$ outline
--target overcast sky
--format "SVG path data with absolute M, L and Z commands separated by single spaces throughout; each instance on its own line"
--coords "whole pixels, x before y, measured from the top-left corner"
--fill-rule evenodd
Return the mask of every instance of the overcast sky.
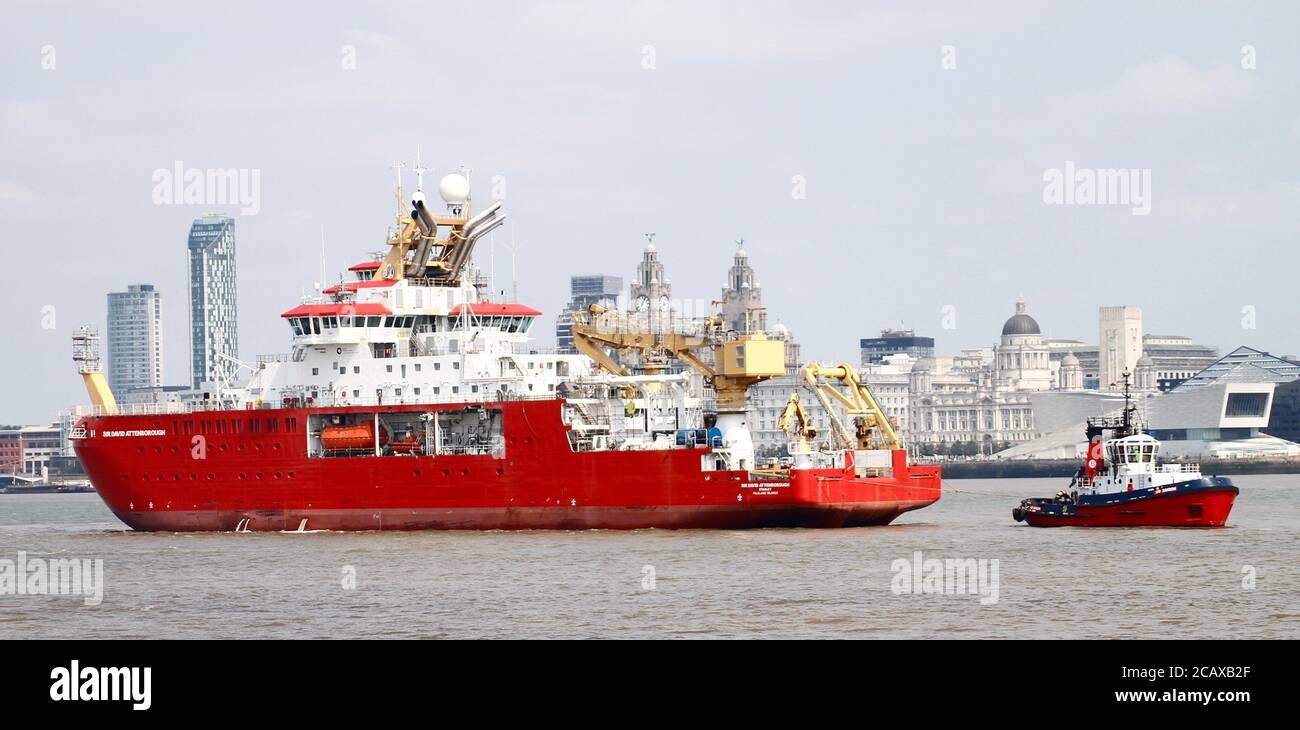
M 1296 284 L 1300 261 L 1300 14 L 1295 3 L 736 3 L 380 2 L 363 9 L 324 3 L 31 3 L 8 0 L 0 30 L 0 240 L 4 269 L 0 422 L 47 422 L 60 410 L 87 400 L 70 358 L 70 334 L 82 322 L 104 327 L 106 293 L 140 281 L 155 284 L 164 296 L 166 380 L 188 383 L 186 234 L 193 218 L 212 208 L 237 216 L 241 357 L 288 350 L 288 329 L 279 318 L 317 278 L 321 226 L 332 273 L 379 249 L 392 214 L 392 162 L 412 163 L 417 143 L 437 176 L 467 164 L 481 201 L 500 174 L 518 248 L 519 299 L 548 313 L 541 335 L 548 342 L 572 273 L 608 273 L 630 278 L 651 230 L 678 297 L 716 298 L 739 236 L 744 238 L 773 321 L 789 325 L 809 358 L 857 361 L 857 339 L 903 323 L 935 338 L 940 352 L 991 345 L 1022 294 L 1047 335 L 1096 342 L 1099 305 L 1141 305 L 1147 332 L 1188 335 L 1226 351 L 1242 343 L 1279 353 L 1300 353 Z M 261 208 L 241 215 L 238 205 L 155 205 L 153 174 L 180 161 L 188 167 L 257 170 Z M 1072 162 L 1076 168 L 1150 171 L 1150 213 L 1134 216 L 1135 205 L 1048 205 L 1043 176 Z M 508 225 L 496 234 L 497 285 L 509 286 Z M 1243 326 L 1244 307 L 1253 307 L 1255 329 Z

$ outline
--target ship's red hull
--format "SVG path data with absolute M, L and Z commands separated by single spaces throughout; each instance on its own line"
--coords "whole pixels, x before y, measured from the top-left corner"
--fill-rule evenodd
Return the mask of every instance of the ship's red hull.
M 505 447 L 503 455 L 367 456 L 340 458 L 309 458 L 305 428 L 310 413 L 390 413 L 458 408 L 464 404 L 316 410 L 292 409 L 84 418 L 85 436 L 75 441 L 76 451 L 101 497 L 122 522 L 138 530 L 327 530 L 846 527 L 887 524 L 904 512 L 932 505 L 940 496 L 939 467 L 907 465 L 905 451 L 894 452 L 890 477 L 855 477 L 853 469 L 794 470 L 788 479 L 763 479 L 744 471 L 702 471 L 703 448 L 632 451 L 572 451 L 557 399 L 489 404 L 504 411 Z
M 1225 525 L 1238 492 L 1235 487 L 1221 487 L 1158 495 L 1126 503 L 1098 506 L 1078 505 L 1068 514 L 1026 511 L 1021 514 L 1028 525 L 1038 527 L 1079 526 L 1100 527 L 1220 527 Z

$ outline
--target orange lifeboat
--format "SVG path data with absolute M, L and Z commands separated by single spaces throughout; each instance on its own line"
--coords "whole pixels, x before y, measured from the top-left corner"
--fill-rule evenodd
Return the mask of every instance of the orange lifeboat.
M 375 438 L 374 427 L 370 424 L 353 424 L 351 425 L 339 425 L 326 427 L 321 433 L 321 440 L 323 447 L 327 450 L 375 449 Z M 379 430 L 379 448 L 384 447 L 388 442 L 388 432 L 382 426 Z
M 422 449 L 422 444 L 412 433 L 406 437 L 390 442 L 388 445 L 392 452 L 398 454 L 405 454 L 420 453 Z

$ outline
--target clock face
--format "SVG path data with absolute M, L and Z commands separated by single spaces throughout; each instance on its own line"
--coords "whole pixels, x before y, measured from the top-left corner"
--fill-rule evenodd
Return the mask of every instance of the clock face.
M 660 310 L 665 311 L 669 310 L 670 303 L 670 299 L 666 296 L 661 296 L 659 300 L 659 306 Z
M 649 297 L 642 295 L 637 298 L 635 304 L 636 310 L 640 312 L 644 312 L 648 311 L 650 302 Z

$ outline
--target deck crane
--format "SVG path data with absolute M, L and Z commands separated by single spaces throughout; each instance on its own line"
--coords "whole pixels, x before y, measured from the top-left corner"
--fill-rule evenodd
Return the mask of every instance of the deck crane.
M 846 363 L 836 366 L 824 366 L 810 362 L 802 368 L 801 373 L 805 385 L 813 391 L 831 419 L 833 439 L 840 447 L 848 449 L 902 449 L 901 442 L 890 420 L 877 403 L 867 386 L 861 382 L 856 369 Z M 845 415 L 851 419 L 852 431 L 831 402 L 832 398 L 844 407 Z M 802 410 L 798 400 L 798 393 L 794 393 L 786 412 L 793 405 Z M 833 386 L 831 381 L 838 381 L 847 393 Z
M 754 384 L 785 374 L 785 343 L 778 339 L 770 339 L 761 331 L 739 335 L 724 332 L 724 320 L 716 314 L 705 319 L 702 334 L 689 334 L 671 331 L 658 332 L 638 328 L 604 307 L 593 303 L 586 313 L 577 313 L 572 327 L 573 345 L 611 374 L 625 376 L 629 371 L 606 352 L 606 348 L 640 353 L 649 372 L 656 373 L 666 366 L 668 357 L 675 357 L 701 374 L 717 394 L 717 427 L 723 434 L 724 450 L 735 455 L 735 468 L 750 468 L 753 464 L 753 444 L 745 423 L 746 392 Z M 697 353 L 707 349 L 711 354 L 711 361 L 706 361 Z
M 796 445 L 792 453 L 797 455 L 812 453 L 818 430 L 812 422 L 810 415 L 802 403 L 797 392 L 793 392 L 778 421 L 778 426 L 786 433 L 796 438 Z

